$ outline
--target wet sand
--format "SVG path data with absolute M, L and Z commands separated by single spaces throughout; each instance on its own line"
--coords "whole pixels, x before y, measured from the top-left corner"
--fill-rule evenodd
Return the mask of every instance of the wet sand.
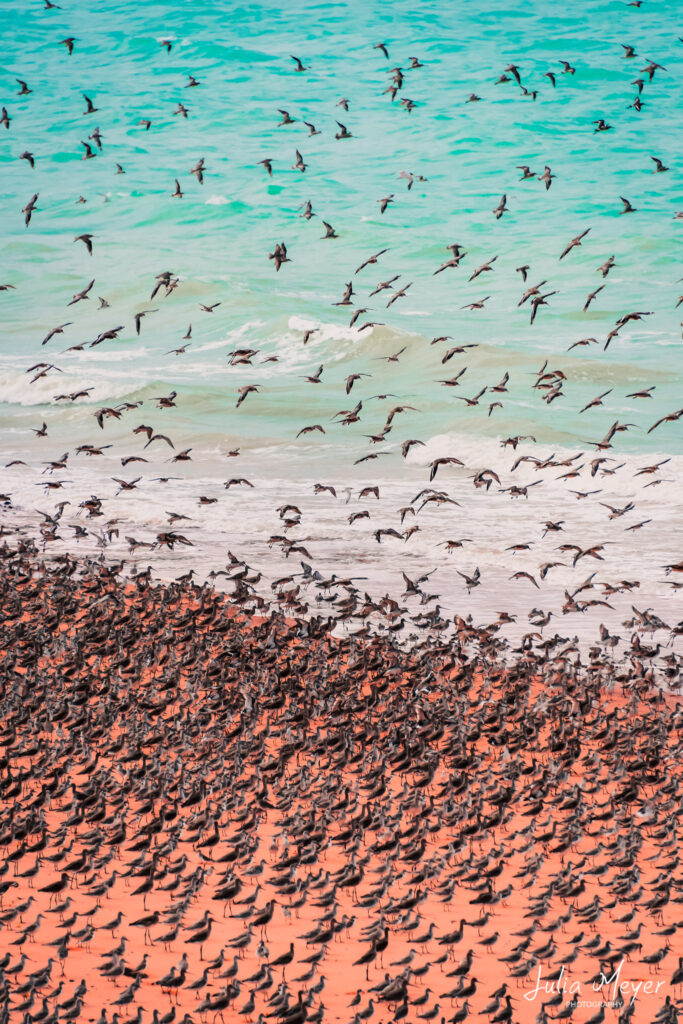
M 648 667 L 646 634 L 641 658 L 615 665 L 603 647 L 582 665 L 571 643 L 537 641 L 510 652 L 492 627 L 478 629 L 459 620 L 456 640 L 425 639 L 406 650 L 388 636 L 332 636 L 328 619 L 296 620 L 266 609 L 256 618 L 246 593 L 233 599 L 187 582 L 165 585 L 123 578 L 112 566 L 63 560 L 42 565 L 34 553 L 4 550 L 1 564 L 0 847 L 0 1018 L 8 1020 L 125 1020 L 246 1021 L 413 1022 L 590 1020 L 606 1000 L 605 1019 L 647 1021 L 683 991 L 672 984 L 677 964 L 683 885 L 678 853 L 683 712 Z M 613 1006 L 619 984 L 626 1005 Z

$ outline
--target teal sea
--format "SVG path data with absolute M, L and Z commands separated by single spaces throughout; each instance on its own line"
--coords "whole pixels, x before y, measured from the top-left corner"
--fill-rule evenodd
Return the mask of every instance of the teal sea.
M 683 417 L 654 424 L 683 406 L 681 212 L 683 48 L 679 5 L 646 0 L 639 6 L 613 0 L 454 3 L 151 3 L 66 1 L 57 8 L 34 2 L 3 6 L 1 101 L 10 126 L 0 124 L 1 286 L 0 439 L 4 463 L 2 486 L 28 530 L 34 515 L 68 499 L 72 513 L 90 492 L 104 499 L 106 514 L 151 540 L 170 507 L 190 515 L 195 546 L 212 566 L 232 542 L 275 574 L 286 560 L 271 534 L 282 534 L 277 505 L 284 498 L 302 506 L 301 543 L 328 568 L 361 560 L 388 585 L 404 564 L 444 559 L 444 541 L 480 529 L 473 553 L 449 561 L 449 585 L 465 592 L 453 569 L 488 563 L 492 579 L 508 581 L 513 566 L 538 573 L 540 552 L 522 564 L 504 549 L 522 534 L 539 545 L 543 516 L 569 520 L 584 541 L 610 542 L 612 576 L 631 569 L 648 576 L 651 599 L 672 600 L 659 567 L 680 557 L 680 475 Z M 399 527 L 396 508 L 429 483 L 428 464 L 439 456 L 457 456 L 465 466 L 441 467 L 435 481 L 466 510 L 457 524 L 433 506 L 416 517 L 421 532 L 409 541 L 375 541 L 377 527 Z M 379 479 L 382 507 L 352 532 L 343 493 Z M 472 475 L 493 467 L 502 487 L 543 477 L 543 485 L 516 504 L 505 491 L 472 488 Z M 576 457 L 577 479 L 511 465 L 523 453 L 537 459 Z M 623 534 L 635 520 L 609 521 L 602 501 L 632 502 L 654 526 Z M 622 426 L 603 453 L 618 474 L 590 476 L 596 445 L 615 423 Z M 638 470 L 665 458 L 661 485 L 645 491 Z M 533 321 L 524 290 L 535 285 L 548 297 Z M 313 501 L 313 483 L 334 483 L 339 499 Z M 140 423 L 171 437 L 144 450 Z M 464 253 L 459 265 L 437 273 L 453 243 Z M 74 452 L 82 444 L 112 445 L 95 459 Z M 285 242 L 288 259 L 278 270 L 268 255 Z M 122 492 L 115 479 L 141 476 L 137 489 Z M 529 437 L 516 452 L 500 443 L 519 434 Z M 157 481 L 164 473 L 178 479 L 172 496 Z M 164 271 L 176 285 L 150 296 Z M 174 392 L 175 406 L 159 410 L 154 399 Z M 23 210 L 35 192 L 39 196 L 27 227 Z M 167 464 L 180 449 L 191 449 L 189 462 Z M 402 458 L 401 443 L 409 438 L 423 441 Z M 408 407 L 382 432 L 390 408 Z M 578 572 L 570 562 L 557 597 Z M 258 386 L 237 408 L 239 387 Z M 43 471 L 68 450 L 65 468 Z M 569 241 L 585 232 L 580 244 L 559 259 Z M 232 475 L 253 482 L 223 489 Z M 354 286 L 349 305 L 340 305 L 348 281 Z M 68 304 L 93 279 L 87 299 Z M 371 296 L 378 283 L 394 278 L 392 287 Z M 92 255 L 76 236 L 92 234 Z M 360 401 L 355 422 L 339 422 Z M 197 509 L 198 494 L 220 500 Z M 60 488 L 40 490 L 47 480 L 64 480 Z M 570 489 L 598 493 L 583 501 Z M 43 345 L 49 330 L 71 322 Z M 356 269 L 380 249 L 377 263 Z M 131 454 L 149 461 L 120 465 Z M 324 219 L 338 236 L 325 239 Z

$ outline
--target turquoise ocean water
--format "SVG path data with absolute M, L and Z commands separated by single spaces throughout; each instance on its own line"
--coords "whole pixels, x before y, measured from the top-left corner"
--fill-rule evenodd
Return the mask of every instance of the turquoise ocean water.
M 268 534 L 279 529 L 271 499 L 309 500 L 312 481 L 327 479 L 340 488 L 380 477 L 391 500 L 428 483 L 425 466 L 438 455 L 458 455 L 466 467 L 440 470 L 436 480 L 468 508 L 467 523 L 484 527 L 477 559 L 499 568 L 506 524 L 525 530 L 530 516 L 575 514 L 577 526 L 605 539 L 604 499 L 635 497 L 660 530 L 619 536 L 617 570 L 640 552 L 671 560 L 677 555 L 683 419 L 648 428 L 683 405 L 681 242 L 681 6 L 646 0 L 638 7 L 619 2 L 439 3 L 137 4 L 66 1 L 55 9 L 37 3 L 4 5 L 0 98 L 11 124 L 0 128 L 0 284 L 13 286 L 0 293 L 0 442 L 7 459 L 26 463 L 3 470 L 2 488 L 24 512 L 97 492 L 123 521 L 156 527 L 169 507 L 193 508 L 192 524 L 214 546 L 228 533 L 269 559 Z M 513 452 L 499 442 L 517 434 L 534 436 L 523 450 L 539 458 L 581 453 L 579 483 L 551 480 L 514 514 L 507 494 L 472 490 L 470 476 L 488 465 L 509 485 Z M 377 526 L 397 526 L 395 509 L 349 533 L 344 509 L 312 505 L 302 536 L 322 558 L 400 566 L 372 536 Z M 171 464 L 163 441 L 144 454 L 150 461 L 121 468 L 121 458 L 144 451 L 132 428 L 143 423 L 172 436 L 176 449 L 192 448 L 192 463 Z M 454 529 L 427 509 L 404 557 L 431 558 Z M 619 434 L 607 456 L 628 467 L 609 481 L 590 478 L 591 447 L 615 422 L 635 424 Z M 42 494 L 43 463 L 70 451 L 62 488 Z M 663 485 L 643 492 L 636 469 L 669 456 Z M 552 293 L 531 325 L 529 304 L 517 305 L 526 286 Z M 563 384 L 555 401 L 534 385 L 545 362 Z M 150 482 L 161 468 L 179 478 L 172 501 Z M 97 427 L 97 410 L 140 401 L 143 405 Z M 466 251 L 459 266 L 435 275 L 453 242 Z M 393 278 L 407 293 L 386 308 L 392 289 L 369 295 L 379 282 Z M 82 443 L 112 444 L 99 459 L 73 455 Z M 376 445 L 390 407 L 412 405 Z M 363 400 L 359 421 L 343 427 L 333 416 Z M 623 325 L 605 352 L 605 340 L 619 318 L 636 311 L 651 314 Z M 220 502 L 199 514 L 195 499 L 213 485 Z M 166 270 L 178 285 L 151 298 L 156 276 Z M 138 489 L 119 497 L 113 477 L 139 477 Z M 283 241 L 290 259 L 277 273 L 269 254 Z M 221 487 L 232 472 L 257 484 L 254 489 Z M 250 364 L 230 365 L 229 351 L 255 349 Z M 153 397 L 177 391 L 176 407 L 158 411 Z M 594 500 L 576 502 L 568 487 L 602 490 Z M 402 460 L 399 445 L 409 437 L 425 441 Z M 398 66 L 404 79 L 393 101 L 387 90 Z M 35 192 L 39 197 L 28 228 L 22 210 Z M 588 228 L 581 244 L 560 261 L 565 245 Z M 236 409 L 239 386 L 260 386 Z M 347 395 L 344 381 L 352 373 L 366 373 Z M 30 384 L 40 361 L 57 366 Z M 476 407 L 457 400 L 488 389 Z M 361 262 L 384 248 L 378 262 L 355 273 Z M 90 347 L 99 334 L 120 327 L 117 336 Z M 94 278 L 87 300 L 67 305 Z M 579 412 L 592 398 L 609 391 L 601 405 Z M 337 306 L 351 281 L 353 305 Z M 74 237 L 92 233 L 93 254 Z M 368 464 L 355 461 L 376 450 L 386 454 Z M 469 281 L 476 268 L 494 258 L 490 270 Z M 49 329 L 73 321 L 43 346 Z M 472 346 L 441 363 L 449 347 Z M 539 177 L 547 165 L 553 174 L 550 190 Z M 615 264 L 606 277 L 597 270 L 612 256 Z M 464 370 L 457 388 L 440 384 Z M 506 195 L 506 210 L 498 220 L 492 213 Z M 73 402 L 54 398 L 91 389 Z M 339 237 L 324 239 L 323 218 Z M 190 171 L 203 159 L 203 183 Z M 320 384 L 305 381 L 323 365 Z M 489 391 L 507 374 L 506 391 Z M 652 387 L 648 400 L 627 396 Z M 133 315 L 147 310 L 139 333 Z M 585 298 L 604 284 L 587 311 Z M 349 328 L 357 307 L 369 309 Z M 33 437 L 45 420 L 49 436 Z M 72 56 L 60 41 L 74 37 Z M 488 297 L 482 309 L 461 308 Z M 295 436 L 312 424 L 325 430 Z M 516 267 L 529 265 L 526 285 Z M 382 215 L 378 200 L 394 198 Z M 315 217 L 300 216 L 309 201 Z

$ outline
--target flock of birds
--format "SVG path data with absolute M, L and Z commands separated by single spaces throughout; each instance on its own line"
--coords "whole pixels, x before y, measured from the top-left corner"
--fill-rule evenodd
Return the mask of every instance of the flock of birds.
M 62 555 L 46 563 L 29 539 L 18 550 L 2 547 L 1 593 L 0 872 L 0 1021 L 46 1024 L 97 1020 L 98 1024 L 268 1023 L 457 1024 L 477 1019 L 497 1024 L 561 1021 L 675 1024 L 682 1004 L 683 958 L 676 959 L 683 887 L 680 853 L 682 706 L 663 696 L 646 665 L 619 670 L 598 650 L 583 667 L 571 642 L 524 649 L 512 662 L 495 623 L 479 629 L 462 620 L 447 644 L 429 637 L 407 650 L 390 637 L 333 636 L 333 617 L 296 618 L 275 612 L 254 620 L 247 593 L 240 602 L 186 581 L 160 585 L 142 573 L 127 586 L 119 568 Z
M 44 548 L 71 539 L 60 532 L 67 523 L 77 541 L 89 540 L 103 549 L 118 543 L 123 548 L 122 527 L 129 526 L 125 538 L 130 556 L 141 557 L 146 551 L 196 546 L 196 542 L 173 527 L 194 518 L 174 510 L 168 513 L 167 528 L 157 529 L 152 537 L 140 537 L 133 528 L 135 520 L 111 515 L 97 531 L 89 530 L 82 520 L 105 517 L 105 503 L 124 493 L 134 502 L 138 488 L 172 488 L 179 466 L 193 461 L 193 448 L 166 425 L 169 412 L 184 402 L 181 385 L 154 399 L 157 410 L 164 411 L 164 425 L 146 419 L 134 426 L 129 421 L 150 398 L 97 406 L 92 417 L 104 434 L 117 429 L 116 441 L 88 441 L 39 461 L 37 485 L 49 496 L 59 499 L 66 489 L 69 497 L 31 521 L 33 531 L 37 525 Z M 676 482 L 665 475 L 669 459 L 656 459 L 634 471 L 629 457 L 618 458 L 617 443 L 623 433 L 640 427 L 616 417 L 603 437 L 581 438 L 596 450 L 590 458 L 583 447 L 573 455 L 535 452 L 536 438 L 527 434 L 501 437 L 501 447 L 513 456 L 509 465 L 466 465 L 459 454 L 440 455 L 428 462 L 428 486 L 394 512 L 393 522 L 376 522 L 376 514 L 367 507 L 342 511 L 337 528 L 353 528 L 352 537 L 366 522 L 375 540 L 383 546 L 395 540 L 406 545 L 421 528 L 417 520 L 422 509 L 451 511 L 460 504 L 444 484 L 447 469 L 459 485 L 469 480 L 482 499 L 496 492 L 515 498 L 529 498 L 532 488 L 543 486 L 550 475 L 559 472 L 574 500 L 594 502 L 607 509 L 609 521 L 624 519 L 626 533 L 635 533 L 653 524 L 651 517 L 637 519 L 639 493 L 645 496 L 647 489 Z M 356 466 L 400 456 L 412 462 L 427 442 L 418 436 L 405 437 L 401 426 L 407 416 L 411 424 L 418 422 L 422 410 L 388 392 L 362 396 L 350 407 L 333 411 L 329 422 L 302 423 L 294 440 L 306 445 L 340 427 L 362 429 L 369 444 L 352 462 Z M 522 384 L 509 369 L 469 394 L 461 394 L 469 368 L 461 362 L 478 347 L 476 342 L 458 343 L 445 334 L 432 338 L 438 371 L 448 373 L 434 382 L 467 411 L 480 410 L 489 418 L 504 407 L 511 391 Z M 383 301 L 387 311 L 420 284 L 390 272 L 372 288 L 366 285 L 368 269 L 383 266 L 392 258 L 390 245 L 362 257 L 334 306 L 351 314 L 349 324 L 359 338 L 388 322 L 366 318 L 373 302 Z M 306 582 L 314 556 L 297 529 L 303 525 L 302 496 L 294 491 L 276 510 L 283 529 L 267 538 L 268 547 L 280 548 L 285 558 L 299 553 L 307 560 L 302 572 L 282 576 L 276 588 L 279 597 L 297 611 L 303 611 L 298 578 Z M 613 536 L 595 544 L 575 535 L 556 546 L 561 555 L 544 554 L 542 561 L 514 572 L 509 579 L 540 589 L 550 572 L 588 557 L 604 561 L 614 543 Z M 71 480 L 64 476 L 77 459 L 101 457 L 111 465 L 118 451 L 121 470 L 111 474 L 112 496 L 92 494 L 75 503 Z M 416 76 L 430 73 L 428 63 L 412 55 L 404 65 L 393 66 L 387 43 L 377 43 L 373 48 L 389 68 L 388 100 L 419 116 L 420 105 L 405 95 Z M 544 360 L 530 384 L 536 403 L 572 402 L 570 369 L 554 358 Z M 548 283 L 553 267 L 533 276 L 528 262 L 515 267 L 520 279 L 519 306 L 530 310 L 530 326 L 536 323 L 557 289 Z M 621 592 L 629 595 L 639 580 L 602 581 L 603 592 L 585 599 L 584 591 L 598 587 L 593 576 L 564 590 L 564 612 L 587 609 L 594 605 L 610 607 L 609 598 Z M 150 302 L 130 315 L 137 338 L 142 334 L 147 318 L 159 312 L 160 304 L 184 288 L 182 279 L 167 269 L 151 279 Z M 648 57 L 641 68 L 635 47 L 624 45 L 623 62 L 638 68 L 632 117 L 636 117 L 659 76 L 668 74 L 666 67 Z M 603 338 L 589 337 L 576 340 L 569 349 L 599 346 L 606 350 L 636 324 L 653 315 L 653 310 L 624 310 Z M 279 358 L 247 343 L 228 352 L 228 367 L 256 372 L 261 365 L 270 372 Z M 267 416 L 269 382 L 257 378 L 237 387 L 235 409 L 260 407 Z M 93 338 L 73 344 L 66 351 L 87 353 L 102 346 L 115 345 L 130 326 L 119 324 L 97 332 Z M 522 66 L 511 62 L 496 79 L 495 88 L 519 89 L 522 97 L 535 100 L 539 90 L 527 88 Z M 204 511 L 219 503 L 221 489 L 256 487 L 243 471 L 197 497 L 198 507 Z M 303 127 L 310 139 L 322 132 L 314 123 L 281 107 L 278 129 L 297 138 Z M 96 125 L 83 143 L 83 159 L 109 160 L 105 130 Z M 57 377 L 63 369 L 47 355 L 27 368 L 28 387 Z M 55 409 L 91 402 L 92 384 L 55 392 L 51 402 Z M 2 106 L 1 123 L 12 146 L 21 149 L 22 115 L 10 105 Z M 582 309 L 586 312 L 609 285 L 609 275 L 619 261 L 612 254 L 595 268 L 601 283 L 589 292 Z M 597 238 L 593 227 L 588 227 L 557 248 L 558 265 Z M 432 271 L 434 275 L 462 271 L 468 254 L 464 245 L 455 243 L 445 246 L 451 255 Z M 603 488 L 626 475 L 632 477 L 630 499 L 621 506 L 603 499 Z M 72 316 L 97 296 L 97 280 L 94 276 L 65 303 Z M 495 279 L 501 265 L 498 253 L 465 273 L 469 282 Z M 35 192 L 21 210 L 28 232 L 39 218 L 49 216 L 49 206 L 40 203 L 40 192 Z M 548 192 L 558 175 L 547 164 L 544 171 L 521 164 L 521 182 L 540 182 Z M 358 369 L 346 375 L 342 391 L 349 397 L 355 389 L 375 386 L 370 371 Z M 650 418 L 645 427 L 648 435 L 681 420 L 683 406 Z M 303 219 L 320 218 L 324 240 L 335 241 L 342 232 L 316 212 L 310 199 L 302 208 Z M 276 271 L 286 273 L 293 258 L 286 242 L 281 240 L 268 255 Z M 615 388 L 606 388 L 577 409 L 577 417 L 608 407 Z M 73 237 L 90 259 L 107 240 L 88 230 Z M 468 593 L 483 583 L 479 566 L 464 565 L 457 571 Z M 567 61 L 560 61 L 561 71 L 544 73 L 549 89 L 560 87 L 556 77 L 581 75 L 581 69 Z M 40 347 L 53 345 L 76 323 L 66 320 L 45 330 Z M 657 386 L 645 383 L 622 396 L 647 408 Z M 194 341 L 191 324 L 177 346 L 164 353 L 168 364 L 187 353 Z M 415 620 L 418 627 L 443 628 L 444 620 L 437 605 L 437 612 L 420 610 Z M 679 559 L 674 553 L 662 570 L 667 575 L 661 582 L 677 591 Z M 464 556 L 472 537 L 448 537 L 438 543 L 449 553 L 460 551 Z M 324 362 L 302 376 L 306 387 L 326 386 Z M 77 61 L 81 40 L 73 35 L 56 41 L 65 48 L 65 60 Z M 564 533 L 566 517 L 541 520 L 542 535 Z M 91 125 L 98 112 L 97 99 L 84 92 L 84 124 Z M 382 603 L 365 596 L 374 606 L 375 618 L 391 629 L 404 620 L 400 614 L 384 622 Z M 644 155 L 656 176 L 670 174 L 670 167 L 657 155 Z M 144 442 L 139 451 L 119 450 L 123 430 Z M 40 101 L 28 81 L 17 78 L 22 103 Z M 44 452 L 50 431 L 48 417 L 32 430 Z M 4 464 L 8 474 L 34 472 L 19 456 Z M 275 157 L 266 156 L 260 162 L 266 175 L 276 179 L 281 169 Z M 410 356 L 404 347 L 379 358 L 387 368 Z M 189 170 L 202 188 L 208 170 L 204 156 Z M 358 500 L 380 498 L 380 483 L 358 488 Z M 517 554 L 531 550 L 536 542 L 514 538 L 507 550 Z M 307 75 L 311 69 L 303 58 L 291 56 L 293 75 Z M 390 216 L 395 193 L 377 199 L 380 216 Z M 19 154 L 31 175 L 41 158 L 26 149 Z M 181 99 L 173 113 L 182 120 L 199 113 Z M 492 213 L 497 221 L 509 214 L 508 195 L 504 194 Z M 341 142 L 355 137 L 351 128 L 338 120 L 335 138 Z M 427 179 L 415 172 L 400 172 L 409 190 Z M 223 301 L 219 297 L 199 304 L 202 314 L 214 314 Z M 200 96 L 203 81 L 191 73 L 184 88 Z M 475 313 L 483 308 L 492 295 L 485 295 L 461 307 Z M 305 174 L 309 163 L 295 144 L 295 169 Z M 637 200 L 621 197 L 623 216 L 637 213 Z M 309 345 L 321 328 L 313 326 L 302 332 L 301 346 Z M 606 119 L 596 118 L 593 131 L 599 135 L 614 129 Z M 336 495 L 340 485 L 316 484 L 315 493 Z M 558 609 L 533 609 L 532 621 L 546 619 Z M 186 186 L 176 177 L 171 196 L 182 200 Z M 11 481 L 3 498 L 6 511 L 13 508 Z M 342 617 L 351 614 L 346 593 L 339 600 Z M 48 18 L 59 18 L 60 6 L 47 3 Z M 533 470 L 533 479 L 519 480 L 520 466 Z M 354 114 L 348 98 L 336 104 L 346 113 Z M 161 46 L 168 54 L 174 49 L 173 39 L 162 39 Z M 149 132 L 154 119 L 145 117 L 139 124 Z M 106 297 L 99 296 L 99 309 L 106 311 L 110 304 Z M 237 446 L 227 453 L 236 460 L 243 454 Z M 121 469 L 138 468 L 138 475 L 123 475 Z M 382 410 L 380 424 L 371 411 L 375 408 Z M 472 92 L 469 102 L 481 102 L 483 98 Z M 116 163 L 116 174 L 127 173 L 121 163 Z M 400 605 L 387 596 L 390 611 Z M 9 281 L 1 286 L 7 292 L 15 287 Z M 74 201 L 86 205 L 88 201 L 82 194 Z M 222 575 L 234 577 L 229 564 Z M 248 438 L 248 421 L 242 418 L 243 428 Z M 16 530 L 16 518 L 5 529 Z M 380 377 L 383 384 L 389 381 L 388 372 Z
M 108 514 L 107 504 L 123 494 L 145 512 L 134 491 L 172 486 L 198 451 L 171 424 L 184 399 L 182 383 L 150 398 L 95 404 L 92 438 L 64 452 L 47 450 L 61 408 L 88 406 L 95 384 L 54 391 L 50 414 L 33 428 L 38 466 L 19 456 L 6 461 L 0 559 L 0 1024 L 95 1021 L 99 1024 L 270 1024 L 380 1024 L 487 1020 L 493 1024 L 643 1020 L 675 1024 L 683 1004 L 683 957 L 675 967 L 683 887 L 679 853 L 683 709 L 667 692 L 681 688 L 680 621 L 633 604 L 619 634 L 603 624 L 586 652 L 571 637 L 544 633 L 554 615 L 574 615 L 633 601 L 639 579 L 598 580 L 596 571 L 567 587 L 561 608 L 534 607 L 515 647 L 504 636 L 520 612 L 511 606 L 484 625 L 444 609 L 425 569 L 401 573 L 401 589 L 377 598 L 358 585 L 366 576 L 326 572 L 302 530 L 304 501 L 295 489 L 274 510 L 279 526 L 263 542 L 302 567 L 270 578 L 234 552 L 199 585 L 194 565 L 173 583 L 161 585 L 143 559 L 202 547 L 189 514 L 170 509 L 164 524 L 141 536 L 134 515 Z M 336 500 L 347 535 L 367 526 L 380 554 L 393 543 L 407 551 L 424 515 L 460 507 L 444 480 L 454 478 L 482 500 L 529 502 L 553 478 L 568 482 L 572 502 L 595 501 L 611 529 L 635 536 L 653 521 L 637 514 L 646 489 L 669 486 L 669 456 L 635 465 L 617 450 L 623 432 L 640 428 L 616 417 L 602 438 L 589 433 L 577 454 L 546 454 L 528 433 L 499 438 L 507 463 L 469 465 L 454 452 L 428 459 L 423 487 L 385 522 L 375 517 L 384 483 L 348 475 L 353 487 L 317 481 L 313 498 Z M 293 441 L 304 448 L 338 427 L 367 432 L 353 466 L 400 457 L 410 466 L 430 439 L 413 436 L 421 409 L 388 389 L 391 367 L 412 357 L 408 345 L 376 358 L 387 365 L 378 395 L 368 369 L 353 368 L 339 386 L 345 406 L 319 422 L 302 423 Z M 334 301 L 359 339 L 389 325 L 390 309 L 422 285 L 393 271 L 389 244 L 355 260 Z M 570 532 L 566 500 L 556 514 L 532 522 L 541 539 L 515 538 L 505 552 L 523 556 L 547 538 L 554 551 L 512 573 L 511 582 L 541 592 L 551 572 L 607 562 L 621 576 L 614 533 L 597 543 Z M 492 421 L 518 383 L 502 365 L 484 385 L 460 395 L 476 341 L 460 343 L 445 333 L 430 339 L 440 389 Z M 556 264 L 537 273 L 520 261 L 518 302 L 535 331 L 557 290 L 550 278 L 599 234 L 593 224 L 557 245 Z M 146 331 L 147 319 L 183 294 L 183 277 L 165 269 L 149 278 L 149 300 L 129 318 L 67 348 L 85 354 Z M 265 153 L 253 171 L 271 178 L 310 167 L 303 140 L 323 130 L 283 104 L 276 126 L 292 142 L 292 165 Z M 388 67 L 387 100 L 415 120 L 424 112 L 406 93 L 430 63 L 414 55 L 393 65 L 389 43 L 368 44 Z M 28 80 L 17 78 L 19 102 L 0 105 L 0 131 L 29 176 L 40 169 L 41 155 L 22 147 L 22 104 L 40 102 Z M 73 320 L 47 326 L 36 347 L 50 353 L 85 310 L 111 308 L 95 273 L 64 302 Z M 536 403 L 574 402 L 571 368 L 552 355 L 532 375 L 528 388 Z M 469 283 L 496 280 L 506 260 L 498 253 L 471 267 L 465 244 L 451 243 L 431 275 L 465 273 Z M 538 87 L 512 62 L 492 82 L 530 102 L 582 69 L 563 59 Z M 113 160 L 117 176 L 129 173 L 96 123 L 98 96 L 85 93 L 83 161 Z M 638 69 L 629 117 L 637 118 L 667 67 L 624 44 L 621 60 Z M 577 339 L 568 347 L 612 351 L 655 310 L 628 308 L 600 336 Z M 75 462 L 93 459 L 114 465 L 109 493 L 75 494 L 67 474 Z M 232 397 L 248 443 L 250 409 L 267 406 L 272 376 L 238 385 Z M 13 499 L 11 473 L 29 476 L 56 503 L 37 518 Z M 279 358 L 246 342 L 228 352 L 228 368 L 272 371 Z M 593 309 L 620 259 L 596 247 L 596 278 L 581 311 Z M 200 115 L 201 74 L 190 74 L 173 113 L 180 123 Z M 257 489 L 244 470 L 196 496 L 199 510 L 218 505 L 223 491 Z M 27 389 L 63 374 L 57 356 L 44 355 L 26 370 Z M 262 262 L 283 278 L 297 261 L 293 245 L 280 239 Z M 559 172 L 524 164 L 510 168 L 526 184 L 549 193 Z M 683 586 L 683 559 L 674 550 L 657 569 L 671 597 Z M 303 220 L 321 220 L 321 240 L 333 246 L 345 231 L 318 212 L 313 197 L 300 207 Z M 605 1000 L 594 1013 L 561 983 L 570 972 Z M 354 138 L 354 105 L 341 98 L 334 135 L 341 145 Z M 26 233 L 51 211 L 31 187 L 21 214 Z M 485 582 L 478 564 L 457 567 L 464 602 Z M 326 364 L 315 359 L 299 386 L 314 391 L 327 387 Z M 96 230 L 72 238 L 89 261 L 107 241 Z M 681 422 L 683 407 L 648 417 L 647 435 Z M 602 492 L 616 476 L 629 478 L 632 497 L 618 505 Z M 170 367 L 195 343 L 191 324 L 164 355 Z M 577 417 L 609 406 L 612 387 L 577 405 Z M 672 174 L 663 154 L 635 154 L 655 176 Z M 647 408 L 657 386 L 645 381 L 622 396 Z M 443 552 L 464 554 L 472 539 L 449 528 Z M 493 227 L 511 216 L 507 192 L 488 213 Z M 54 41 L 75 62 L 85 41 L 70 35 Z M 379 218 L 390 218 L 398 197 L 390 191 L 376 199 Z M 211 169 L 203 156 L 187 172 L 202 189 Z M 190 184 L 171 173 L 168 197 L 181 202 Z M 430 184 L 417 170 L 399 174 L 408 191 Z M 638 214 L 638 197 L 615 197 L 625 219 Z M 199 303 L 200 314 L 219 317 L 220 294 Z M 314 349 L 319 325 L 301 330 L 301 350 Z M 308 57 L 291 55 L 291 75 L 308 75 Z M 615 129 L 598 116 L 585 132 L 600 136 Z M 620 971 L 627 987 L 613 998 L 608 980 Z M 461 306 L 476 316 L 493 292 Z M 59 20 L 61 5 L 45 0 L 46 18 Z M 526 998 L 540 978 L 556 986 Z M 384 278 L 368 287 L 368 267 Z M 72 543 L 94 556 L 75 559 Z

